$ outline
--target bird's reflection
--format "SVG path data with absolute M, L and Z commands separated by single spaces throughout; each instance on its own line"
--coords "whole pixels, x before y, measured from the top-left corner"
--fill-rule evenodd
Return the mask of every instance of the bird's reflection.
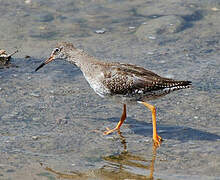
M 152 153 L 151 158 L 150 160 L 140 156 L 134 154 L 129 152 L 127 149 L 127 145 L 125 137 L 123 136 L 121 132 L 118 132 L 120 139 L 121 143 L 123 146 L 123 150 L 120 154 L 107 156 L 102 158 L 106 163 L 107 164 L 101 167 L 101 168 L 88 171 L 84 172 L 77 172 L 65 173 L 59 172 L 48 167 L 44 167 L 45 169 L 46 170 L 58 176 L 58 178 L 73 179 L 81 179 L 96 178 L 105 180 L 114 179 L 128 179 L 126 178 L 132 179 L 136 179 L 153 180 L 154 168 L 154 166 L 156 158 L 156 151 L 157 147 L 153 145 L 152 148 Z

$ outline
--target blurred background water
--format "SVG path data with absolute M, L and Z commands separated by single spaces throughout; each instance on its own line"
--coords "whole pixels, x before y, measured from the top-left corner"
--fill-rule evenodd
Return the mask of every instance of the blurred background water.
M 11 61 L 11 66 L 0 66 L 0 179 L 171 179 L 220 179 L 220 79 L 220 63 L 219 59 L 220 51 L 220 2 L 216 0 L 197 0 L 187 1 L 175 0 L 159 1 L 85 0 L 47 0 L 0 0 L 0 49 L 4 49 L 9 53 L 19 50 Z M 144 67 L 164 76 L 182 80 L 190 80 L 194 83 L 192 89 L 175 92 L 151 103 L 157 106 L 158 132 L 165 140 L 159 149 L 152 148 L 152 136 L 151 113 L 141 105 L 135 106 L 128 106 L 128 117 L 121 130 L 121 135 L 116 133 L 108 136 L 103 136 L 101 132 L 107 127 L 114 127 L 121 116 L 122 107 L 98 96 L 91 89 L 78 69 L 62 61 L 57 61 L 48 65 L 39 72 L 34 72 L 35 68 L 49 56 L 55 44 L 61 41 L 71 42 L 77 47 L 100 59 L 136 64 Z

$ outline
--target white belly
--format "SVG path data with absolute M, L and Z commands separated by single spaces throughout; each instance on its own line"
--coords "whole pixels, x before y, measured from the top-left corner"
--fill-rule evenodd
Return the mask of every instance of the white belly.
M 98 80 L 97 80 L 98 78 L 95 80 L 91 78 L 89 78 L 85 76 L 86 79 L 90 86 L 95 92 L 96 93 L 100 96 L 103 97 L 110 95 L 110 90 L 103 85 L 103 83 L 102 83 Z

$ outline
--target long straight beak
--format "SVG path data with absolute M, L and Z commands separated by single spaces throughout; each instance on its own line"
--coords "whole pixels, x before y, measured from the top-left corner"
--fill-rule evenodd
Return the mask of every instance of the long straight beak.
M 47 60 L 38 66 L 35 70 L 36 71 L 37 71 L 45 65 L 49 63 L 54 60 L 54 56 L 50 56 Z

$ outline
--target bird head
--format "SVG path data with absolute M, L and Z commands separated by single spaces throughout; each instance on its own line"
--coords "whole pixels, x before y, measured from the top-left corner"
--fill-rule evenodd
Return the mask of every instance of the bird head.
M 37 67 L 35 71 L 37 71 L 45 65 L 53 61 L 53 60 L 60 59 L 67 60 L 68 58 L 68 52 L 76 48 L 70 43 L 62 42 L 64 43 L 61 43 L 57 44 L 56 48 L 54 48 L 49 58 L 44 62 L 40 64 L 41 65 Z

